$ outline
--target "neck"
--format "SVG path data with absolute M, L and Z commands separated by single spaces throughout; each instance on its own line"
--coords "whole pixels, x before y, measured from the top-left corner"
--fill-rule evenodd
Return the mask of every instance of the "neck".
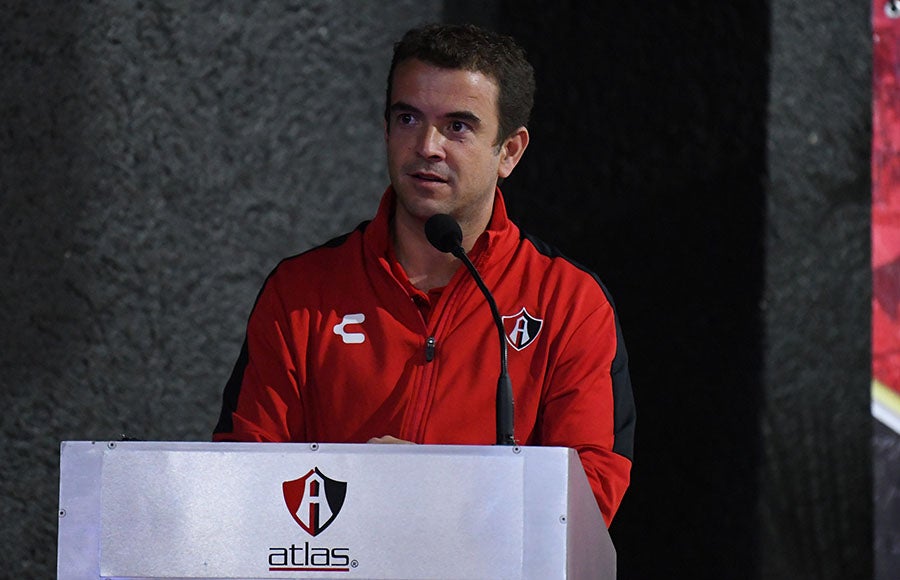
M 400 200 L 396 200 L 393 206 L 390 220 L 394 251 L 399 262 L 403 267 L 411 283 L 418 289 L 426 291 L 446 285 L 462 265 L 456 257 L 449 253 L 443 253 L 432 246 L 425 235 L 424 226 L 426 219 L 408 210 Z M 480 235 L 486 230 L 490 223 L 494 208 L 495 196 L 491 195 L 485 202 L 476 204 L 461 215 L 455 215 L 462 232 L 461 246 L 467 254 L 471 251 Z
M 450 280 L 460 265 L 458 260 L 451 254 L 441 252 L 433 247 L 425 237 L 423 228 L 415 228 L 395 220 L 393 232 L 394 250 L 398 260 L 407 274 L 412 285 L 425 292 L 434 288 L 445 286 Z
M 446 286 L 461 265 L 459 260 L 451 254 L 441 252 L 432 246 L 427 239 L 424 232 L 424 221 L 399 219 L 395 216 L 392 233 L 394 244 L 394 250 L 398 260 L 409 277 L 410 282 L 417 288 L 424 291 Z M 470 252 L 479 236 L 486 229 L 486 224 L 474 230 L 463 228 L 463 239 L 461 244 L 466 253 Z

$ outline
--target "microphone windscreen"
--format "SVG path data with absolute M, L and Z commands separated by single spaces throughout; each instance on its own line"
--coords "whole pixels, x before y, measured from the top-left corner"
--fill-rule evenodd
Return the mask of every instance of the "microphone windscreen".
M 454 218 L 446 214 L 435 214 L 426 221 L 425 226 L 425 233 L 428 240 L 435 248 L 442 252 L 449 253 L 461 245 L 462 239 L 462 233 L 459 225 Z

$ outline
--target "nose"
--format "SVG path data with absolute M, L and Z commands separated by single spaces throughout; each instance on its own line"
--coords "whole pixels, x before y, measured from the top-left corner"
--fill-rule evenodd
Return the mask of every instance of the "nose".
M 444 136 L 436 127 L 428 125 L 423 130 L 419 138 L 418 149 L 419 155 L 424 158 L 434 160 L 440 160 L 444 158 Z

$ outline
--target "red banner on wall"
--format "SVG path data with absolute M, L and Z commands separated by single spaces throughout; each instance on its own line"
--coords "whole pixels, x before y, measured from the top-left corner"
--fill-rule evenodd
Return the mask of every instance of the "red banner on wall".
M 872 317 L 872 360 L 873 364 L 872 411 L 877 418 L 900 434 L 900 0 L 873 0 L 873 131 L 872 154 L 872 254 L 873 282 Z

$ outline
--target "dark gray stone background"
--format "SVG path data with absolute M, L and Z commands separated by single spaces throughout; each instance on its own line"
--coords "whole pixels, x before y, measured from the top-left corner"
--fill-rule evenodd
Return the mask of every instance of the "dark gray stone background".
M 281 257 L 302 251 L 350 228 L 372 214 L 385 184 L 382 120 L 384 85 L 393 42 L 410 26 L 441 18 L 439 1 L 356 2 L 352 1 L 257 1 L 187 2 L 6 2 L 0 12 L 0 266 L 0 406 L 2 414 L 0 564 L 4 577 L 47 578 L 54 577 L 59 441 L 116 439 L 122 435 L 151 440 L 208 440 L 217 415 L 221 390 L 240 348 L 246 318 L 265 275 Z
M 892 580 L 900 569 L 900 434 L 873 418 L 874 431 L 873 448 L 873 477 L 875 486 L 874 495 L 874 522 L 875 580 Z
M 761 305 L 765 327 L 760 485 L 761 578 L 869 579 L 872 573 L 872 420 L 870 416 L 870 348 L 871 278 L 870 269 L 871 3 L 828 1 L 815 2 L 773 1 L 771 7 L 770 91 L 768 110 L 765 291 Z
M 220 392 L 240 347 L 247 315 L 264 277 L 279 259 L 329 239 L 371 215 L 386 183 L 381 126 L 384 84 L 392 43 L 407 27 L 441 18 L 472 21 L 514 34 L 528 49 L 539 77 L 531 147 L 505 188 L 512 212 L 523 225 L 600 273 L 615 296 L 628 341 L 639 414 L 634 483 L 611 530 L 620 554 L 620 578 L 871 579 L 873 543 L 878 550 L 877 579 L 894 578 L 899 557 L 886 510 L 896 513 L 899 436 L 882 427 L 876 430 L 879 536 L 872 540 L 872 421 L 869 411 L 869 177 L 871 41 L 869 3 L 789 0 L 675 3 L 363 0 L 176 2 L 17 2 L 0 7 L 0 399 L 3 445 L 0 455 L 0 569 L 11 578 L 51 578 L 55 567 L 59 441 L 73 439 L 207 440 L 218 413 Z

